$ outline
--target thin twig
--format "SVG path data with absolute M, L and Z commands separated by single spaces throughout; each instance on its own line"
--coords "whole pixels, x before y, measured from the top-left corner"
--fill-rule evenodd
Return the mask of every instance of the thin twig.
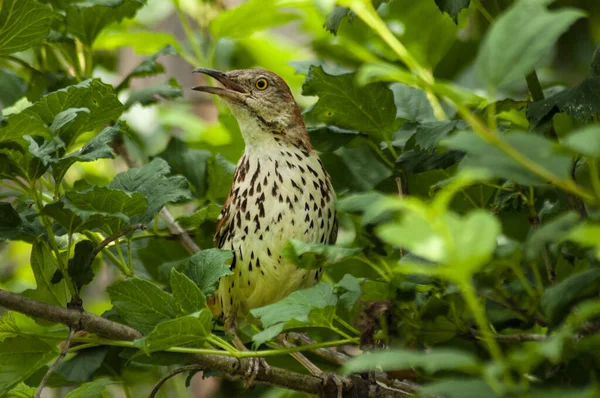
M 57 358 L 54 362 L 49 368 L 42 380 L 35 395 L 35 398 L 40 398 L 43 390 L 49 378 L 68 353 L 69 348 L 73 337 L 76 332 L 76 328 L 72 327 L 71 326 L 69 334 L 66 341 L 62 346 L 61 352 Z
M 155 385 L 148 398 L 154 398 L 164 383 L 170 379 L 178 374 L 189 371 L 199 370 L 203 370 L 202 366 L 196 365 L 188 365 L 176 369 L 166 375 L 159 380 Z
M 121 237 L 133 231 L 138 230 L 145 230 L 146 226 L 143 224 L 134 224 L 113 235 L 108 237 L 98 244 L 98 245 L 94 250 L 94 257 L 108 245 L 113 242 L 117 240 Z

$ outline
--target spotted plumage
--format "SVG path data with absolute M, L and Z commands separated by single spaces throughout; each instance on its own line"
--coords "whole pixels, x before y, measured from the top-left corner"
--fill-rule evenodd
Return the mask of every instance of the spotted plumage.
M 300 111 L 286 83 L 274 73 L 259 69 L 233 71 L 225 73 L 206 69 L 197 69 L 219 81 L 224 87 L 198 87 L 197 90 L 219 95 L 229 107 L 239 124 L 245 143 L 245 150 L 237 165 L 230 191 L 219 217 L 214 241 L 216 247 L 232 251 L 234 256 L 231 265 L 232 274 L 222 278 L 211 302 L 214 314 L 223 318 L 227 330 L 235 334 L 236 318 L 246 316 L 251 309 L 273 303 L 296 290 L 312 286 L 320 279 L 323 270 L 306 270 L 298 268 L 283 257 L 282 250 L 290 238 L 309 243 L 335 243 L 337 235 L 337 223 L 335 209 L 335 193 L 323 164 L 310 143 Z

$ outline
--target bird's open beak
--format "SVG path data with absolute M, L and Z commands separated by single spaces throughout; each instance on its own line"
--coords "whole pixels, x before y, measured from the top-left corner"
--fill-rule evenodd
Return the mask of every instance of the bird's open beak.
M 229 79 L 226 73 L 208 68 L 197 68 L 192 71 L 194 73 L 201 73 L 209 76 L 215 79 L 223 85 L 223 87 L 203 86 L 197 86 L 192 88 L 192 90 L 205 92 L 218 95 L 218 96 L 225 97 L 235 100 L 242 100 L 247 93 L 243 87 Z

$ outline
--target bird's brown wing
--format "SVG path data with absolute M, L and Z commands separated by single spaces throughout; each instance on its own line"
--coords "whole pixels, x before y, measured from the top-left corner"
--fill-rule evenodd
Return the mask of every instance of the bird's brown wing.
M 218 248 L 222 248 L 225 242 L 227 233 L 229 232 L 231 221 L 232 223 L 231 210 L 233 200 L 231 192 L 230 192 L 222 208 L 221 212 L 217 221 L 216 230 L 213 240 L 214 247 Z

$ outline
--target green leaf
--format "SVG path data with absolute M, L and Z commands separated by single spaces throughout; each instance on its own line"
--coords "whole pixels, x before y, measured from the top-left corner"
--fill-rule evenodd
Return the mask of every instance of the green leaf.
M 197 253 L 190 257 L 187 267 L 184 272 L 201 290 L 205 296 L 211 296 L 216 289 L 221 277 L 232 274 L 229 264 L 233 257 L 232 252 L 227 250 L 213 249 L 206 249 Z
M 337 6 L 326 16 L 326 20 L 323 26 L 328 31 L 335 35 L 336 35 L 340 24 L 343 18 L 348 17 L 350 22 L 351 22 L 355 14 L 346 7 Z
M 588 221 L 580 224 L 573 228 L 564 239 L 573 241 L 583 247 L 595 247 L 595 254 L 598 259 L 600 256 L 600 224 L 594 223 Z
M 155 158 L 150 163 L 138 168 L 129 169 L 128 171 L 117 174 L 109 185 L 110 188 L 117 189 L 130 193 L 140 193 L 148 200 L 148 208 L 142 217 L 136 217 L 135 222 L 144 223 L 150 222 L 153 218 L 162 208 L 167 202 L 178 202 L 191 199 L 191 195 L 188 189 L 188 182 L 182 177 L 167 177 L 170 171 L 167 162 L 159 158 Z
M 40 161 L 40 169 L 45 171 L 48 165 L 55 160 L 57 151 L 64 147 L 64 144 L 60 138 L 56 137 L 51 141 L 43 141 L 41 145 L 33 138 L 28 136 L 23 136 L 24 141 L 29 143 L 28 152 Z M 30 164 L 35 164 L 35 159 L 30 159 Z M 35 175 L 40 176 L 41 174 L 36 173 Z
M 211 335 L 212 325 L 212 315 L 209 309 L 203 309 L 197 317 L 187 316 L 162 322 L 155 327 L 148 335 L 141 339 L 136 340 L 135 344 L 148 355 L 153 352 L 162 351 L 173 346 L 196 347 L 201 347 L 205 345 L 207 338 Z
M 192 280 L 182 273 L 173 268 L 172 267 L 170 277 L 170 282 L 172 293 L 180 307 L 183 314 L 188 314 L 199 311 L 206 307 L 206 298 L 200 289 Z
M 535 184 L 539 185 L 547 183 L 542 178 L 534 174 L 496 146 L 488 143 L 474 133 L 460 132 L 451 137 L 444 139 L 441 144 L 449 148 L 466 152 L 468 157 L 462 163 L 467 166 L 485 169 L 492 175 L 526 185 Z M 556 144 L 538 135 L 519 132 L 512 133 L 501 135 L 499 138 L 521 155 L 536 163 L 559 179 L 570 179 L 571 158 L 555 152 Z
M 351 23 L 355 16 L 354 12 L 350 11 L 347 7 L 336 6 L 327 16 L 323 27 L 328 31 L 335 35 L 336 35 L 339 28 L 339 25 L 344 17 L 348 17 L 348 21 Z M 391 0 L 372 0 L 373 7 L 377 10 L 382 3 L 387 3 Z
M 420 394 L 427 396 L 442 396 L 446 398 L 497 398 L 498 396 L 488 385 L 485 381 L 478 379 L 471 378 L 467 379 L 450 379 L 433 382 L 422 386 L 419 390 Z
M 90 112 L 89 108 L 82 107 L 84 108 L 69 108 L 57 114 L 52 122 L 50 126 L 50 130 L 53 135 L 60 135 L 61 129 L 68 126 L 72 123 L 78 118 L 79 114 L 83 113 L 82 117 L 83 116 L 88 116 Z
M 542 298 L 542 308 L 551 325 L 557 325 L 564 319 L 571 307 L 581 300 L 585 298 L 594 296 L 597 292 L 600 285 L 600 268 L 593 268 L 586 271 L 573 275 L 566 279 L 551 287 L 546 289 Z
M 94 273 L 92 267 L 92 263 L 96 255 L 95 251 L 96 246 L 91 240 L 81 240 L 75 245 L 74 254 L 68 263 L 68 273 L 72 281 L 79 289 L 84 285 L 88 284 L 94 279 Z
M 393 93 L 384 83 L 373 83 L 361 87 L 355 84 L 355 74 L 344 74 L 336 76 L 326 74 L 321 66 L 311 66 L 307 77 L 302 87 L 304 96 L 319 96 L 318 102 L 306 112 L 307 116 L 328 124 L 334 125 L 341 128 L 359 131 L 379 139 L 391 136 L 396 112 Z
M 37 287 L 36 290 L 28 290 L 24 292 L 24 295 L 47 303 L 64 307 L 70 300 L 70 294 L 65 281 L 63 280 L 57 283 L 53 283 L 53 278 L 56 272 L 60 270 L 58 262 L 45 241 L 36 240 L 33 244 L 31 251 L 30 261 L 32 270 L 35 278 Z
M 275 337 L 284 330 L 301 327 L 328 327 L 332 326 L 333 319 L 337 302 L 337 297 L 334 292 L 332 284 L 321 282 L 310 288 L 296 291 L 276 303 L 259 308 L 254 309 L 250 311 L 253 316 L 260 319 L 265 329 L 252 337 L 257 346 Z
M 50 216 L 71 233 L 86 230 L 100 229 L 108 234 L 117 233 L 140 218 L 146 211 L 148 207 L 148 202 L 142 194 L 136 192 L 128 193 L 118 189 L 112 189 L 105 187 L 94 186 L 85 192 L 68 191 L 59 201 L 48 204 L 42 208 L 41 214 Z
M 413 57 L 423 66 L 431 68 L 435 67 L 451 49 L 453 44 L 457 39 L 458 26 L 441 13 L 433 1 L 394 0 L 386 7 L 387 13 L 386 23 L 390 26 L 399 24 L 403 27 L 403 31 L 397 33 L 402 43 Z M 422 29 L 426 25 L 430 28 Z
M 181 97 L 183 92 L 181 87 L 175 78 L 170 78 L 167 82 L 135 91 L 131 92 L 125 104 L 125 109 L 128 109 L 135 104 L 139 104 L 143 106 L 154 104 L 162 100 L 166 100 Z
M 107 378 L 101 378 L 95 380 L 91 382 L 85 383 L 65 395 L 65 398 L 101 398 L 104 396 L 103 393 L 106 387 L 114 382 Z
M 3 341 L 0 345 L 0 396 L 2 396 L 13 388 L 13 387 L 33 374 L 57 354 L 55 349 L 39 339 L 31 337 L 15 337 Z
M 245 38 L 256 32 L 288 23 L 288 22 L 298 18 L 297 14 L 281 11 L 282 5 L 275 0 L 250 0 L 218 14 L 216 18 L 212 19 L 209 26 L 211 32 L 215 40 L 226 37 L 233 38 Z
M 565 8 L 550 12 L 542 1 L 518 1 L 496 20 L 486 35 L 476 61 L 476 68 L 479 76 L 486 86 L 501 87 L 520 79 L 537 67 L 542 59 L 546 56 L 559 37 L 578 19 L 585 15 L 581 10 Z
M 341 129 L 334 126 L 321 126 L 323 127 L 309 128 L 308 131 L 311 143 L 318 152 L 332 152 L 346 145 L 359 136 L 360 133 L 350 130 Z
M 33 238 L 38 234 L 33 225 L 29 223 L 26 219 L 15 210 L 10 203 L 0 202 L 0 240 L 27 240 Z
M 425 150 L 431 151 L 436 149 L 439 141 L 455 130 L 464 130 L 467 128 L 467 124 L 463 121 L 434 121 L 432 122 L 426 122 L 418 125 L 416 130 L 415 141 L 419 147 Z
M 346 183 L 348 187 L 356 191 L 368 191 L 372 190 L 380 183 L 394 174 L 389 166 L 381 161 L 378 154 L 366 144 L 365 145 L 350 148 L 343 147 L 336 151 L 337 161 L 341 163 L 338 167 L 334 167 L 330 163 L 328 159 L 324 159 L 325 167 L 330 173 L 334 184 L 342 182 Z
M 342 373 L 346 375 L 354 373 L 360 373 L 368 371 L 378 367 L 385 371 L 399 370 L 413 368 L 419 368 L 430 374 L 440 371 L 448 370 L 455 371 L 459 370 L 470 371 L 478 368 L 479 363 L 476 357 L 472 354 L 467 352 L 454 349 L 435 348 L 427 352 L 417 350 L 399 349 L 394 349 L 387 351 L 376 351 L 360 355 L 353 358 L 345 364 L 342 369 Z
M 27 89 L 27 84 L 17 73 L 10 69 L 6 68 L 0 68 L 0 107 L 5 108 L 12 106 L 16 101 L 25 96 Z
M 359 299 L 361 295 L 361 284 L 359 279 L 350 274 L 345 274 L 343 278 L 335 285 L 337 292 L 338 290 L 339 299 L 338 303 L 341 307 L 347 311 L 351 311 L 354 307 L 356 303 Z M 343 293 L 339 294 L 340 290 Z
M 158 57 L 166 55 L 177 55 L 177 52 L 173 46 L 169 44 L 164 47 L 149 57 L 145 59 L 134 68 L 123 80 L 116 89 L 117 92 L 126 87 L 128 87 L 132 78 L 146 77 L 164 73 L 165 71 L 163 65 L 157 62 Z
M 449 341 L 456 336 L 459 331 L 456 325 L 450 321 L 446 316 L 438 316 L 433 320 L 424 320 L 417 334 L 418 334 L 419 341 L 428 346 L 438 345 L 438 344 Z
M 34 398 L 36 393 L 36 387 L 30 387 L 26 384 L 22 382 L 15 387 L 11 389 L 9 393 L 4 397 L 11 398 Z
M 222 203 L 227 196 L 229 192 L 236 166 L 220 154 L 217 155 L 207 160 L 208 189 L 205 196 L 212 202 L 220 202 Z
M 442 153 L 435 151 L 434 152 L 411 149 L 403 152 L 396 161 L 397 164 L 403 171 L 417 174 L 438 169 L 447 169 L 455 165 L 463 159 L 464 154 L 458 151 L 449 150 Z
M 112 23 L 119 22 L 125 18 L 132 18 L 136 13 L 138 9 L 145 5 L 145 0 L 92 0 L 94 1 L 79 2 L 71 4 L 67 9 L 66 18 L 67 31 L 77 37 L 87 46 L 91 47 L 95 39 L 103 28 Z
M 401 83 L 396 83 L 389 86 L 393 93 L 394 102 L 397 109 L 396 113 L 396 117 L 416 122 L 430 122 L 436 120 L 432 107 L 428 100 L 424 91 Z
M 90 112 L 78 112 L 76 118 L 65 127 L 60 129 L 59 136 L 67 146 L 71 145 L 78 136 L 85 132 L 93 130 L 119 118 L 123 110 L 123 106 L 114 94 L 111 86 L 104 83 L 97 79 L 92 79 L 70 86 L 47 95 L 28 109 L 35 113 L 48 125 L 52 125 L 61 113 L 72 108 L 85 108 Z
M 497 239 L 500 232 L 500 224 L 496 218 L 482 210 L 475 210 L 463 217 L 459 217 L 453 213 L 449 213 L 425 220 L 419 212 L 406 212 L 400 221 L 382 225 L 377 228 L 378 236 L 388 243 L 408 249 L 414 254 L 432 262 L 451 265 L 453 274 L 458 277 L 471 275 L 478 271 L 480 267 L 490 260 L 497 243 Z M 443 225 L 445 233 L 441 232 L 439 225 Z
M 316 269 L 341 262 L 345 259 L 354 255 L 360 252 L 361 248 L 347 248 L 321 244 L 317 243 L 307 243 L 294 239 L 290 239 L 284 246 L 282 250 L 282 255 L 294 264 L 301 268 L 310 269 Z
M 458 15 L 463 9 L 468 8 L 470 4 L 470 0 L 434 0 L 440 11 L 444 12 L 451 16 L 454 22 L 458 24 Z
M 578 214 L 572 210 L 561 214 L 555 218 L 548 222 L 546 222 L 534 231 L 528 239 L 525 248 L 525 253 L 528 259 L 533 259 L 538 258 L 541 254 L 542 248 L 547 244 L 560 242 L 578 222 L 580 218 Z
M 173 296 L 162 290 L 151 282 L 136 278 L 133 278 L 112 284 L 107 289 L 108 294 L 115 309 L 122 319 L 131 326 L 146 334 L 153 330 L 155 326 L 162 322 L 175 318 L 178 312 L 178 306 Z
M 47 125 L 34 110 L 32 106 L 18 113 L 10 115 L 0 123 L 0 143 L 9 142 L 20 141 L 24 135 L 45 137 L 52 140 L 52 136 Z
M 586 156 L 597 158 L 600 157 L 600 126 L 596 125 L 592 125 L 570 133 L 562 142 L 562 144 L 568 147 L 576 152 Z
M 600 92 L 600 77 L 588 77 L 578 84 L 543 100 L 528 104 L 527 110 L 527 117 L 530 122 L 532 128 L 551 120 L 556 113 L 563 112 L 577 120 L 586 122 L 592 119 L 593 115 L 600 112 L 600 98 L 597 93 Z
M 121 30 L 116 31 L 108 29 L 99 34 L 93 44 L 93 50 L 113 50 L 120 49 L 124 47 L 132 47 L 136 54 L 153 54 L 167 46 L 173 47 L 177 52 L 181 53 L 181 48 L 177 40 L 172 34 L 165 32 L 130 30 L 125 31 Z
M 157 156 L 167 161 L 173 173 L 181 174 L 188 180 L 193 187 L 198 197 L 202 197 L 205 193 L 207 188 L 207 160 L 213 156 L 211 152 L 204 150 L 191 149 L 183 141 L 176 137 L 172 137 L 164 151 L 158 154 Z
M 52 139 L 49 126 L 54 125 L 58 132 L 59 137 L 68 148 L 78 136 L 85 132 L 90 131 L 118 119 L 123 110 L 123 105 L 119 102 L 110 85 L 104 84 L 98 79 L 92 79 L 55 91 L 45 96 L 33 105 L 18 114 L 11 115 L 5 120 L 6 125 L 0 128 L 0 141 L 15 141 L 25 135 L 36 136 L 42 136 Z M 89 111 L 80 111 L 85 108 Z
M 52 22 L 56 16 L 50 7 L 32 0 L 3 0 L 0 12 L 0 56 L 6 56 L 14 53 L 23 51 L 40 42 L 48 35 Z
M 60 363 L 55 372 L 62 376 L 67 381 L 79 383 L 91 381 L 94 374 L 101 368 L 110 348 L 108 346 L 94 347 L 79 351 L 75 356 L 68 360 Z
M 114 157 L 112 148 L 108 145 L 117 137 L 121 130 L 121 126 L 119 122 L 113 126 L 109 126 L 105 128 L 97 135 L 90 140 L 80 149 L 58 160 L 52 167 L 52 173 L 58 185 L 70 167 L 77 162 L 91 162 L 98 159 Z
M 176 220 L 182 228 L 187 229 L 197 228 L 202 224 L 207 221 L 216 221 L 221 211 L 221 207 L 214 204 L 210 204 L 189 215 L 180 216 Z
M 8 312 L 1 317 L 0 318 L 0 343 L 9 338 L 16 337 L 20 333 L 20 329 L 16 322 L 14 314 L 12 312 Z

